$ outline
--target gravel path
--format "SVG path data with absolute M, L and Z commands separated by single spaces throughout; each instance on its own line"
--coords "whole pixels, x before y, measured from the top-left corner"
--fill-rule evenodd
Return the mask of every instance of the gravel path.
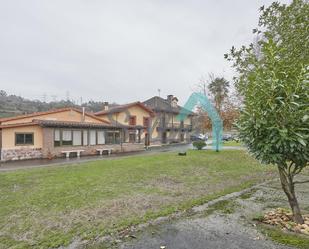
M 176 220 L 152 226 L 137 234 L 135 239 L 131 239 L 118 244 L 117 248 L 124 249 L 158 249 L 162 248 L 171 249 L 289 249 L 294 247 L 280 245 L 265 237 L 257 228 L 252 219 L 259 214 L 275 206 L 282 207 L 287 207 L 287 202 L 285 196 L 280 188 L 278 181 L 273 181 L 255 187 L 249 190 L 248 196 L 244 197 L 239 194 L 222 197 L 219 201 L 224 201 L 228 204 L 221 210 L 216 209 L 209 214 L 209 208 L 217 203 L 217 201 L 197 207 L 193 211 L 195 214 L 189 217 Z M 309 203 L 309 184 L 303 186 L 298 190 L 300 200 L 302 207 L 308 207 Z
M 145 232 L 136 242 L 130 243 L 120 246 L 121 249 L 157 249 L 164 245 L 168 249 L 187 249 L 191 248 L 198 249 L 274 249 L 288 249 L 289 247 L 278 245 L 262 237 L 257 230 L 252 227 L 247 226 L 243 224 L 235 217 L 230 217 L 218 215 L 213 215 L 207 218 L 199 218 L 182 220 L 171 224 L 166 224 L 157 228 L 157 231 L 153 232 Z

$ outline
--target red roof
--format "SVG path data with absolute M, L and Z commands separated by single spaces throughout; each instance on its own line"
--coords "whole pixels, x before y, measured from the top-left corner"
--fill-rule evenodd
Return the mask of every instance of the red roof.
M 0 124 L 0 129 L 5 128 L 9 128 L 20 127 L 29 126 L 38 125 L 38 123 L 33 121 L 30 122 L 20 123 L 11 124 L 3 125 Z
M 83 112 L 79 109 L 70 107 L 69 108 L 65 108 L 55 109 L 43 112 L 38 112 L 22 115 L 17 116 L 13 117 L 5 118 L 0 119 L 0 124 L 3 122 L 15 120 L 32 117 L 51 114 L 56 113 L 73 110 L 74 111 L 81 113 Z M 85 115 L 89 117 L 91 117 L 99 121 L 103 122 L 107 124 L 110 124 L 110 122 L 102 119 L 90 113 L 86 112 L 85 111 Z

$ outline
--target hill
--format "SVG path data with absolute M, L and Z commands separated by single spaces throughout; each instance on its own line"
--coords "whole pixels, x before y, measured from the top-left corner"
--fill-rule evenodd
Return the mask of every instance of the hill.
M 5 117 L 9 117 L 36 112 L 45 111 L 57 108 L 70 107 L 74 107 L 79 108 L 86 107 L 86 111 L 95 112 L 99 111 L 103 109 L 104 102 L 89 101 L 80 105 L 78 105 L 73 102 L 69 100 L 63 100 L 51 102 L 44 102 L 37 100 L 30 100 L 19 96 L 7 94 L 4 90 L 0 90 L 0 118 Z M 111 105 L 116 105 L 115 103 Z

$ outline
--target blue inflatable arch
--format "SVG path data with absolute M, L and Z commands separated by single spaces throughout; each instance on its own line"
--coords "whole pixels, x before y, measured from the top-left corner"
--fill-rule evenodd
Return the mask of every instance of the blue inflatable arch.
M 199 93 L 193 93 L 189 98 L 178 116 L 178 120 L 182 121 L 186 118 L 189 113 L 187 112 L 189 111 L 193 111 L 196 105 L 200 105 L 203 110 L 206 111 L 210 118 L 212 123 L 212 146 L 215 151 L 219 151 L 221 148 L 223 129 L 223 123 L 218 113 L 207 97 L 203 94 Z

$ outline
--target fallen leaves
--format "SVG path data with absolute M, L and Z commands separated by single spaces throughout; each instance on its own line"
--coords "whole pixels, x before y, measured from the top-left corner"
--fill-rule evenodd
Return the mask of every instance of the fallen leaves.
M 304 234 L 309 236 L 309 215 L 303 215 L 303 216 L 305 223 L 303 224 L 298 224 L 293 221 L 291 212 L 281 208 L 276 208 L 278 209 L 267 212 L 264 216 L 262 220 L 263 223 L 271 225 L 278 226 L 283 230 L 287 231 L 291 231 Z

